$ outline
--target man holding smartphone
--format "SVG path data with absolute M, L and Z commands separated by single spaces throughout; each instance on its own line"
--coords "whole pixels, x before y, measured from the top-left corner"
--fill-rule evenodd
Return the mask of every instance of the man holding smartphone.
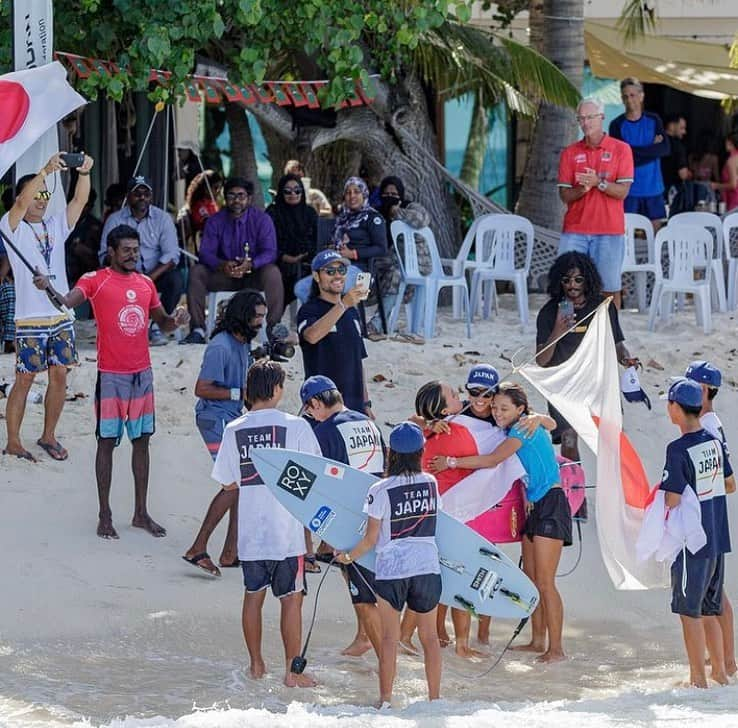
M 616 306 L 621 307 L 621 280 L 625 241 L 624 234 L 624 202 L 633 181 L 633 155 L 628 145 L 607 135 L 603 129 L 604 109 L 600 101 L 592 98 L 585 98 L 577 106 L 576 116 L 584 135 L 581 140 L 565 148 L 561 154 L 558 177 L 560 199 L 567 205 L 559 248 L 559 255 L 568 252 L 578 252 L 591 256 L 601 277 L 605 296 L 612 295 Z
M 328 249 L 316 254 L 311 264 L 313 281 L 309 300 L 298 310 L 297 323 L 306 378 L 316 375 L 324 375 L 332 380 L 341 394 L 347 408 L 364 413 L 374 420 L 367 391 L 363 360 L 367 355 L 362 336 L 360 323 L 356 305 L 368 295 L 368 290 L 357 285 L 342 295 L 350 262 L 335 250 Z
M 44 429 L 36 444 L 55 460 L 67 460 L 68 452 L 56 438 L 55 430 L 63 408 L 66 392 L 67 367 L 78 364 L 72 318 L 54 307 L 45 292 L 35 287 L 32 274 L 10 246 L 6 246 L 8 258 L 13 271 L 16 292 L 15 309 L 16 374 L 6 407 L 7 443 L 3 452 L 35 463 L 35 457 L 21 444 L 20 433 L 27 397 L 36 374 L 47 370 L 49 383 L 44 402 Z M 46 185 L 46 177 L 57 171 L 68 169 L 61 152 L 53 155 L 38 173 L 23 176 L 17 182 L 15 203 L 0 221 L 0 229 L 40 275 L 46 276 L 61 295 L 68 292 L 65 259 L 65 242 L 80 217 L 90 192 L 90 172 L 94 159 L 85 155 L 78 169 L 79 177 L 73 198 L 63 212 L 55 215 L 46 215 L 51 194 Z

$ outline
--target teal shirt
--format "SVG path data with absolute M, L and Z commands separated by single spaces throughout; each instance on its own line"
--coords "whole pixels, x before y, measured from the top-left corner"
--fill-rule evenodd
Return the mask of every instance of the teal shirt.
M 517 439 L 521 442 L 521 446 L 517 454 L 526 472 L 526 495 L 528 500 L 533 503 L 539 500 L 555 485 L 560 483 L 560 475 L 553 445 L 549 433 L 540 425 L 531 436 L 526 436 L 517 426 L 513 426 L 507 433 L 509 437 Z

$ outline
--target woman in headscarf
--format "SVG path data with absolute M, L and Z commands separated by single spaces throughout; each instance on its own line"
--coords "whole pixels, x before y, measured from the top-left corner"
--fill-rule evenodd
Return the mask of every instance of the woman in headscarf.
M 277 263 L 282 275 L 285 293 L 285 305 L 289 304 L 295 297 L 293 290 L 296 283 L 306 275 L 310 275 L 310 261 L 316 252 L 317 238 L 317 212 L 306 203 L 304 187 L 299 176 L 289 172 L 280 178 L 275 198 L 266 211 L 272 219 L 276 230 L 278 255 Z

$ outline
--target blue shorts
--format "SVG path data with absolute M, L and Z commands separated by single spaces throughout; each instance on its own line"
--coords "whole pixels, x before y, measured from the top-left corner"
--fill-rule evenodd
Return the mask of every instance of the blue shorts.
M 696 558 L 687 551 L 686 556 L 686 595 L 682 589 L 684 572 L 682 567 L 684 552 L 680 552 L 671 568 L 672 598 L 671 609 L 673 613 L 696 618 L 704 616 L 720 616 L 722 612 L 722 597 L 724 578 L 724 555 L 722 554 L 715 558 Z
M 342 569 L 346 577 L 352 604 L 376 604 L 376 596 L 375 573 L 357 563 L 353 562 L 346 565 L 342 565 Z
M 224 430 L 229 421 L 222 418 L 204 413 L 196 413 L 196 425 L 212 459 L 215 461 L 221 444 Z
M 249 593 L 256 593 L 264 590 L 270 586 L 274 597 L 282 598 L 299 592 L 303 594 L 307 593 L 305 578 L 304 561 L 304 555 L 284 558 L 283 560 L 271 560 L 241 561 L 245 589 Z
M 95 394 L 96 436 L 103 439 L 115 439 L 118 445 L 125 429 L 131 442 L 143 436 L 151 436 L 155 431 L 155 408 L 152 370 L 149 368 L 140 372 L 127 374 L 98 372 Z
M 16 347 L 16 371 L 20 373 L 35 373 L 46 371 L 49 366 L 73 366 L 78 363 L 73 322 L 65 317 L 56 320 L 20 321 L 16 323 L 15 337 Z
M 664 220 L 668 219 L 667 218 L 663 193 L 658 195 L 639 197 L 629 196 L 624 199 L 624 213 L 631 213 L 640 214 L 653 221 Z
M 423 614 L 431 611 L 438 605 L 442 591 L 441 574 L 425 574 L 401 579 L 395 579 L 375 580 L 375 586 L 376 594 L 390 604 L 396 611 L 401 612 L 407 603 L 408 609 Z
M 621 281 L 622 269 L 625 247 L 625 235 L 590 235 L 579 233 L 562 233 L 559 242 L 558 255 L 569 252 L 578 252 L 591 257 L 602 279 L 604 291 L 611 292 L 619 291 L 622 287 Z

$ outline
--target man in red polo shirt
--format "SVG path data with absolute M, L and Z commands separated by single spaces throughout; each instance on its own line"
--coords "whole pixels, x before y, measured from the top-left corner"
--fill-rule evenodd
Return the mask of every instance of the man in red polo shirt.
M 612 295 L 618 309 L 621 303 L 621 274 L 624 251 L 624 201 L 632 184 L 634 171 L 632 151 L 629 145 L 607 135 L 603 129 L 604 111 L 601 102 L 592 98 L 584 98 L 578 105 L 576 115 L 584 135 L 583 139 L 565 148 L 561 154 L 558 177 L 559 195 L 567 206 L 559 248 L 559 255 L 572 251 L 590 255 L 603 281 L 603 295 Z

